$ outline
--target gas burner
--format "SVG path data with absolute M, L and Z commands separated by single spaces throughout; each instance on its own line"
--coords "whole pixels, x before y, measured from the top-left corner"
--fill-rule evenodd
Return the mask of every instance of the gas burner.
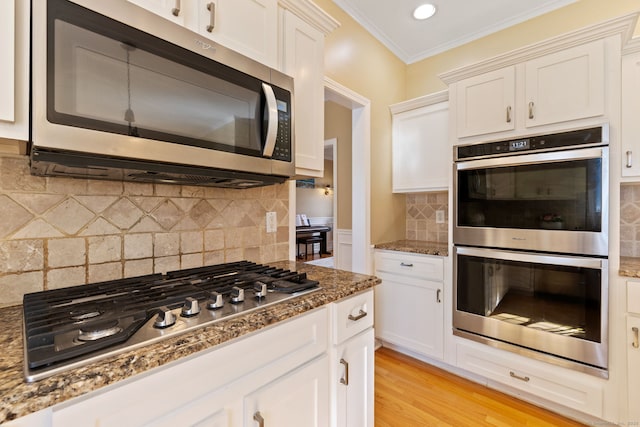
M 25 344 L 25 374 L 27 381 L 33 381 L 163 339 L 293 298 L 319 289 L 318 282 L 307 278 L 306 274 L 245 261 L 237 262 L 103 282 L 27 294 L 23 300 Z
M 122 328 L 118 327 L 118 320 L 110 320 L 102 322 L 85 325 L 81 327 L 79 333 L 78 337 L 77 337 L 79 341 L 95 341 L 104 338 L 109 337 L 118 333 L 122 332 Z

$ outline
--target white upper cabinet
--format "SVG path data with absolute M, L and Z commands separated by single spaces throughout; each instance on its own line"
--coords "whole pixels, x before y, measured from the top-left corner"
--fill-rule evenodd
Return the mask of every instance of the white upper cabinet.
M 21 0 L 1 0 L 0 6 L 0 138 L 23 140 L 28 140 L 28 69 L 29 47 L 29 3 Z
M 277 66 L 277 42 L 278 38 L 277 0 L 142 0 L 127 0 L 181 26 L 186 27 L 226 47 L 273 68 Z
M 594 42 L 545 56 L 526 62 L 525 67 L 525 85 L 526 107 L 525 124 L 526 128 L 591 117 L 600 116 L 605 113 L 604 46 L 604 40 L 599 40 Z
M 394 193 L 401 193 L 444 190 L 448 189 L 448 179 L 450 160 L 450 146 L 448 138 L 448 127 L 449 105 L 447 91 L 390 106 L 392 115 L 392 184 Z
M 621 115 L 622 177 L 636 177 L 640 176 L 640 119 L 640 75 L 640 43 L 637 44 L 639 50 L 633 54 L 625 55 L 622 60 L 622 89 L 621 96 L 622 104 Z
M 458 138 L 463 138 L 489 134 L 509 132 L 530 133 L 538 127 L 602 116 L 606 114 L 605 89 L 605 40 L 602 39 L 562 50 L 481 74 L 462 79 L 455 83 L 456 103 L 456 129 Z
M 277 0 L 197 0 L 197 32 L 224 46 L 241 53 L 255 60 L 273 68 L 277 67 L 277 29 L 278 21 L 277 17 L 278 9 Z
M 514 130 L 515 126 L 514 110 L 515 104 L 515 66 L 505 68 L 469 78 L 459 82 L 457 88 L 457 137 L 464 137 L 502 131 Z

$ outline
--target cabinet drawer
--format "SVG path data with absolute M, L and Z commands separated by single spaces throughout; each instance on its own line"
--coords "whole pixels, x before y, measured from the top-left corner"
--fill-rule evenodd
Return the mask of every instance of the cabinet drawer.
M 373 326 L 374 316 L 374 305 L 373 290 L 367 291 L 332 304 L 331 312 L 333 317 L 333 343 L 338 344 Z
M 435 281 L 442 281 L 444 274 L 444 262 L 442 258 L 433 256 L 405 253 L 407 252 L 398 252 L 376 251 L 375 262 L 376 271 L 386 272 L 388 273 L 397 274 Z
M 471 342 L 457 342 L 457 366 L 478 375 L 558 404 L 598 417 L 602 417 L 603 411 L 603 380 L 580 373 L 553 366 L 531 359 L 498 350 L 487 346 Z
M 628 281 L 627 284 L 627 310 L 629 313 L 640 314 L 640 282 Z

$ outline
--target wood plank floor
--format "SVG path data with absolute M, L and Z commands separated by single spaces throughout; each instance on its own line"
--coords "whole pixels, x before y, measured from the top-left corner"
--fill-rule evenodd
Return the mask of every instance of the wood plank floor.
M 462 378 L 384 347 L 375 352 L 375 427 L 444 426 L 546 426 L 563 427 L 584 426 L 582 424 Z

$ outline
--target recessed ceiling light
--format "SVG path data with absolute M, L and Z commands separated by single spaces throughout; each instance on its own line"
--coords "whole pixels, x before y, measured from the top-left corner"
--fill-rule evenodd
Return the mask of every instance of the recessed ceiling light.
M 436 10 L 436 7 L 432 4 L 424 4 L 419 6 L 415 9 L 413 13 L 413 17 L 418 20 L 423 20 L 427 19 L 431 17 L 435 14 Z

